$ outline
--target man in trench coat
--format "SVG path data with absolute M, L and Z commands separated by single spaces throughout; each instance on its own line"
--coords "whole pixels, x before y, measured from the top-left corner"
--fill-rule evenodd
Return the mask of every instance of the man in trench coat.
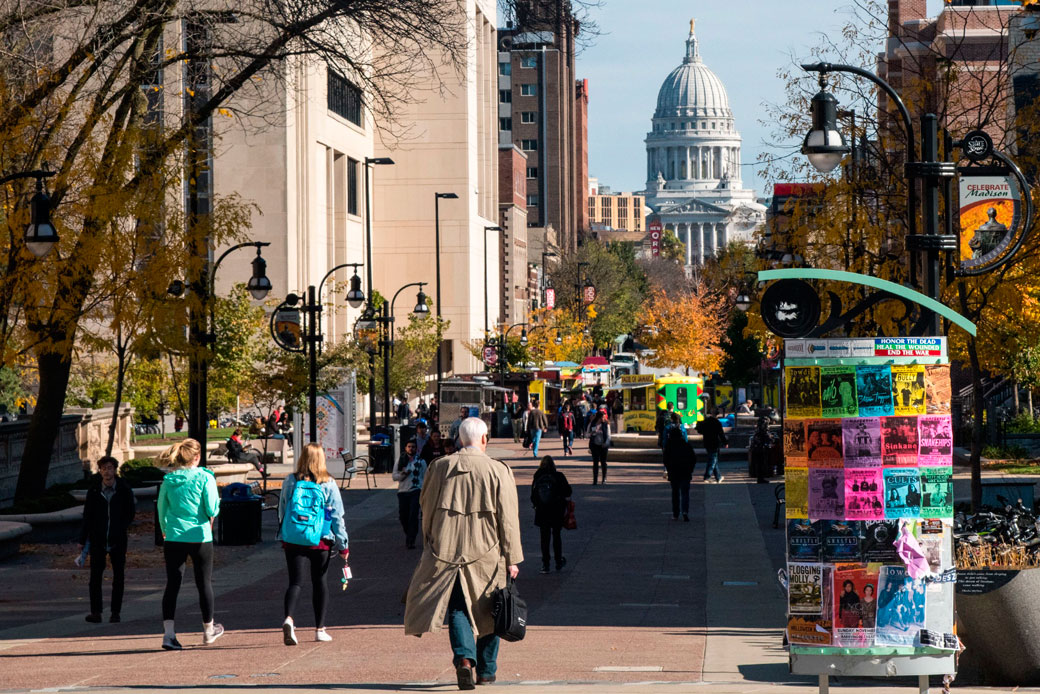
M 447 617 L 459 689 L 473 689 L 475 684 L 489 684 L 495 681 L 499 640 L 494 634 L 494 620 L 491 612 L 493 592 L 506 585 L 507 575 L 516 578 L 523 558 L 519 525 L 517 489 L 511 469 L 506 464 L 488 457 L 485 452 L 488 438 L 487 426 L 480 418 L 465 419 L 460 427 L 461 451 L 434 461 L 428 468 L 420 498 L 422 512 L 423 554 L 408 589 L 405 611 L 405 632 L 416 636 L 439 630 Z

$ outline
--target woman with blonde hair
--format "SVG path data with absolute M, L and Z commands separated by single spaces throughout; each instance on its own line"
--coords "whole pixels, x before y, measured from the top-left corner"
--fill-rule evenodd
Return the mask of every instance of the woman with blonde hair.
M 188 557 L 191 558 L 204 626 L 203 643 L 207 645 L 212 643 L 224 633 L 223 625 L 214 623 L 214 600 L 212 586 L 213 550 L 212 537 L 212 521 L 219 513 L 220 504 L 215 478 L 209 470 L 198 468 L 202 446 L 196 440 L 188 438 L 169 447 L 160 457 L 160 465 L 173 468 L 164 478 L 158 494 L 158 519 L 164 539 L 164 557 L 166 566 L 167 582 L 162 601 L 164 635 L 162 646 L 163 650 L 181 650 L 182 646 L 176 638 L 174 620 L 177 600 L 182 578 L 182 569 Z
M 283 642 L 288 646 L 298 645 L 293 615 L 304 581 L 305 564 L 309 566 L 316 632 L 315 640 L 321 642 L 333 640 L 325 628 L 325 617 L 328 594 L 326 575 L 334 552 L 338 549 L 341 557 L 346 561 L 349 555 L 348 538 L 344 522 L 344 510 L 339 488 L 327 470 L 324 450 L 318 443 L 310 443 L 305 446 L 296 464 L 295 472 L 283 480 L 279 501 L 279 538 L 283 544 L 289 576 L 289 584 L 284 600 Z

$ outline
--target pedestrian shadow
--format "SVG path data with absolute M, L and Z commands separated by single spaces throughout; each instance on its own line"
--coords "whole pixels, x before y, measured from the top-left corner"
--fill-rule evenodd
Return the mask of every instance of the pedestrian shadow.
M 6 654 L 0 653 L 0 661 L 7 659 L 22 659 L 44 657 L 56 658 L 71 657 L 89 657 L 102 656 L 107 657 L 123 655 L 139 655 L 152 654 L 165 652 L 158 646 L 116 650 L 80 651 L 71 651 L 67 650 L 51 652 L 35 652 L 28 654 Z M 182 652 L 189 652 L 194 650 L 219 651 L 243 651 L 264 649 L 268 647 L 265 643 L 256 645 L 226 646 L 185 646 Z
M 217 686 L 222 692 L 237 689 L 246 689 L 253 691 L 269 689 L 283 691 L 359 691 L 420 692 L 443 691 L 457 691 L 457 686 L 452 682 L 407 683 L 403 684 L 381 683 L 336 683 L 286 684 L 272 683 L 268 684 L 227 682 L 226 680 L 217 685 L 212 683 L 188 685 L 120 685 L 119 690 L 128 690 L 161 691 L 168 688 L 180 691 L 196 690 L 212 690 Z

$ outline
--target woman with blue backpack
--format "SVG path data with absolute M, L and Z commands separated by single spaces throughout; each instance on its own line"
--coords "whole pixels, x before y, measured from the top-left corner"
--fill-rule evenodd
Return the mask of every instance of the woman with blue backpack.
M 289 584 L 284 600 L 283 642 L 288 646 L 298 645 L 293 615 L 304 581 L 305 569 L 309 567 L 316 632 L 315 640 L 321 642 L 333 640 L 324 627 L 328 593 L 326 576 L 333 555 L 337 549 L 345 562 L 349 555 L 348 538 L 344 522 L 344 510 L 339 488 L 327 470 L 324 450 L 319 444 L 310 443 L 304 446 L 296 465 L 296 470 L 283 481 L 279 501 L 279 538 L 282 542 L 289 575 Z

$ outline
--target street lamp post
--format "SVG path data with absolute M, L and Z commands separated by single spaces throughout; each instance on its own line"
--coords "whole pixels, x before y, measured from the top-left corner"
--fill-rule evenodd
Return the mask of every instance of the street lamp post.
M 484 227 L 484 319 L 484 333 L 486 338 L 489 332 L 488 301 L 488 266 L 487 255 L 488 251 L 487 244 L 487 232 L 490 231 L 504 232 L 503 228 L 497 225 Z
M 542 266 L 541 264 L 542 272 L 541 293 L 542 291 L 541 304 L 545 308 L 547 305 L 546 290 L 551 287 L 547 269 L 547 258 L 552 257 L 559 257 L 555 251 L 548 250 L 544 250 L 541 254 Z
M 371 289 L 374 285 L 373 280 L 372 229 L 370 182 L 370 171 L 372 166 L 383 165 L 393 165 L 394 161 L 388 157 L 365 157 L 364 164 L 365 223 L 366 241 L 367 284 L 371 294 Z M 370 423 L 369 429 L 370 433 L 374 430 L 376 419 L 376 409 L 374 388 L 370 388 L 369 399 Z M 369 360 L 370 382 L 374 384 L 375 378 L 375 355 L 369 352 Z M 368 302 L 371 309 L 371 295 Z
M 441 287 L 440 244 L 439 203 L 440 199 L 458 199 L 458 194 L 451 192 L 435 192 L 435 242 L 436 304 L 436 314 L 439 327 L 442 314 Z M 443 377 L 442 359 L 443 345 L 443 339 L 439 339 L 438 343 L 437 358 L 437 374 L 438 396 Z
M 48 254 L 52 248 L 56 246 L 59 239 L 58 235 L 50 220 L 51 202 L 43 186 L 44 179 L 55 175 L 56 172 L 46 170 L 46 162 L 43 169 L 16 173 L 0 177 L 0 185 L 16 180 L 31 178 L 36 178 L 36 190 L 30 201 L 30 222 L 25 231 L 23 238 L 27 249 L 37 258 L 41 258 Z
M 410 287 L 419 287 L 416 299 L 416 303 L 413 309 L 412 313 L 416 315 L 425 315 L 429 313 L 429 309 L 427 303 L 427 297 L 423 290 L 423 288 L 428 282 L 413 282 L 403 286 L 395 292 L 390 303 L 391 347 L 395 339 L 394 332 L 395 311 L 394 308 L 396 300 L 402 291 Z

